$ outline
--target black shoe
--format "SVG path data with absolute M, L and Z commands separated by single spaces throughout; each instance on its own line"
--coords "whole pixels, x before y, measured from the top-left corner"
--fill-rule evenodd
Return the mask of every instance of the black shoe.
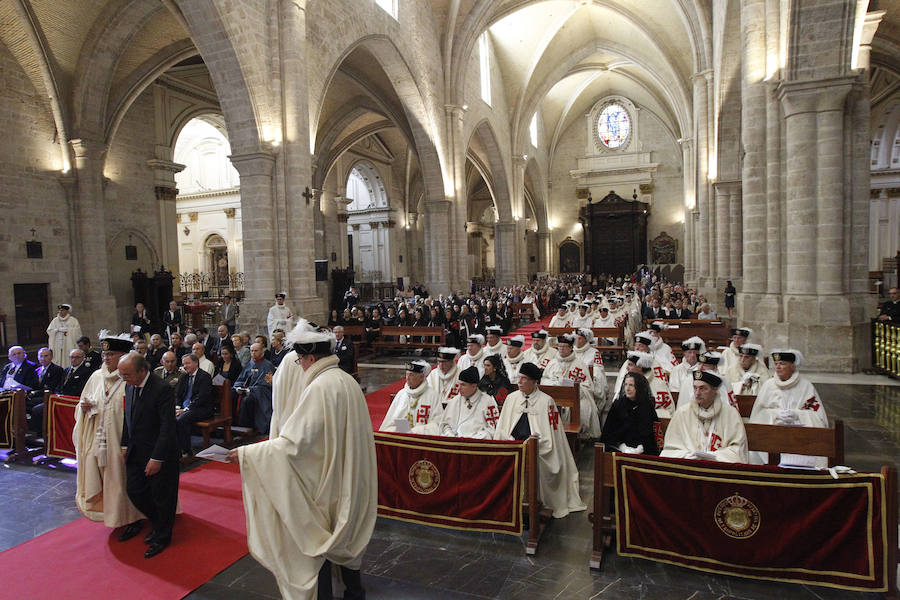
M 154 540 L 156 535 L 156 531 L 152 529 L 151 530 L 143 540 L 145 544 L 151 544 Z
M 141 531 L 143 527 L 143 521 L 137 521 L 128 525 L 123 529 L 118 538 L 118 542 L 124 542 L 138 535 Z
M 151 558 L 162 552 L 168 545 L 168 542 L 164 543 L 160 541 L 155 540 L 150 543 L 150 545 L 144 554 L 144 558 Z

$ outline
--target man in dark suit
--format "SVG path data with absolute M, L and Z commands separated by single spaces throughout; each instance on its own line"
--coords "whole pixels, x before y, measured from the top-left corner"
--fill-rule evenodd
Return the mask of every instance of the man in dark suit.
M 36 371 L 36 365 L 32 362 L 27 360 L 27 355 L 21 346 L 11 346 L 8 352 L 9 363 L 0 372 L 0 389 L 11 388 L 25 386 L 31 389 L 39 388 L 39 380 Z
M 36 372 L 40 384 L 26 395 L 26 413 L 31 415 L 28 421 L 29 429 L 37 434 L 42 436 L 43 424 L 43 411 L 45 398 L 47 394 L 57 393 L 62 384 L 64 373 L 63 368 L 53 362 L 53 351 L 47 347 L 43 347 L 38 351 L 39 366 Z
M 70 366 L 66 369 L 62 385 L 60 391 L 61 395 L 80 397 L 81 394 L 93 370 L 86 362 L 84 352 L 76 347 L 70 352 L 69 356 Z
M 212 398 L 212 379 L 209 374 L 199 368 L 199 360 L 194 354 L 188 354 L 183 357 L 182 362 L 185 373 L 180 379 L 176 388 L 175 396 L 178 443 L 182 454 L 190 454 L 192 449 L 190 435 L 192 424 L 210 418 L 214 413 L 214 406 Z
M 134 506 L 149 519 L 153 529 L 144 541 L 150 545 L 143 556 L 150 558 L 161 552 L 170 544 L 177 502 L 180 455 L 177 442 L 174 395 L 171 387 L 149 371 L 149 366 L 145 359 L 136 353 L 131 353 L 120 359 L 117 371 L 126 383 L 125 406 L 121 444 L 126 470 L 126 491 Z M 127 525 L 119 537 L 119 541 L 125 541 L 139 534 L 144 524 L 140 521 Z
M 339 362 L 338 367 L 349 374 L 354 375 L 355 359 L 355 351 L 353 343 L 350 339 L 345 337 L 343 326 L 337 326 L 333 328 L 333 332 L 337 341 L 333 352 L 338 358 Z
M 76 343 L 78 348 L 83 352 L 84 358 L 84 362 L 91 371 L 92 372 L 100 369 L 102 363 L 101 354 L 92 348 L 90 338 L 87 336 L 81 336 Z

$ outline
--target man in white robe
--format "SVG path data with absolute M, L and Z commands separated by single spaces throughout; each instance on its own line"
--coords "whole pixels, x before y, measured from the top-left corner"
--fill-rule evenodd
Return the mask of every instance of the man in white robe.
M 569 316 L 567 308 L 564 305 L 559 307 L 556 314 L 552 317 L 548 326 L 551 328 L 564 328 L 570 326 L 569 321 Z
M 507 355 L 507 347 L 502 341 L 503 329 L 499 326 L 490 326 L 486 328 L 487 335 L 486 338 L 486 345 L 484 348 L 484 357 L 492 355 L 499 355 L 502 359 Z
M 439 435 L 440 431 L 438 427 L 443 410 L 442 403 L 437 393 L 426 381 L 426 372 L 431 368 L 427 361 L 417 360 L 406 363 L 406 384 L 395 396 L 387 413 L 380 427 L 380 431 L 391 432 L 399 431 L 396 421 L 401 420 L 406 422 L 407 426 L 403 426 L 403 431 L 416 434 Z
M 270 440 L 230 450 L 229 460 L 240 463 L 248 531 L 248 546 L 252 556 L 275 575 L 282 597 L 289 600 L 315 598 L 318 591 L 331 598 L 331 564 L 340 566 L 347 589 L 345 596 L 363 594 L 358 572 L 375 524 L 377 507 L 377 472 L 373 433 L 365 399 L 357 382 L 338 367 L 338 359 L 332 352 L 335 341 L 331 333 L 312 331 L 304 321 L 288 336 L 294 353 L 287 356 L 284 363 L 286 373 L 273 380 L 279 388 L 296 381 L 295 365 L 298 358 L 303 372 L 299 390 L 272 392 L 279 409 L 274 411 Z
M 437 353 L 437 365 L 429 374 L 427 378 L 428 385 L 435 391 L 442 406 L 445 407 L 450 398 L 458 394 L 458 378 L 459 370 L 456 363 L 456 359 L 460 352 L 457 348 L 441 347 Z
M 573 351 L 580 360 L 591 368 L 592 374 L 592 385 L 595 404 L 597 408 L 601 429 L 609 408 L 609 386 L 600 350 L 592 345 L 594 338 L 590 328 L 583 327 L 576 330 L 575 335 L 575 344 Z
M 118 361 L 132 349 L 132 341 L 128 334 L 112 336 L 101 330 L 102 366 L 91 374 L 82 392 L 80 401 L 75 413 L 75 423 L 73 437 L 78 465 L 77 474 L 76 504 L 83 515 L 93 521 L 101 521 L 108 527 L 114 528 L 127 526 L 136 523 L 144 517 L 127 497 L 125 465 L 121 452 L 121 438 L 124 417 L 125 383 L 118 373 Z
M 512 336 L 508 341 L 507 348 L 507 354 L 503 361 L 507 376 L 510 382 L 514 382 L 518 380 L 518 371 L 521 365 L 524 364 L 525 353 L 523 350 L 525 339 L 523 335 Z
M 731 384 L 720 369 L 721 365 L 722 357 L 721 353 L 708 351 L 698 356 L 698 371 L 711 372 L 724 381 L 717 389 L 719 396 L 723 404 L 732 406 L 739 413 L 740 409 Z M 683 397 L 680 393 L 676 407 L 679 408 L 685 403 L 687 403 L 692 399 L 688 397 Z
M 504 403 L 497 429 L 496 439 L 524 440 L 534 433 L 538 435 L 538 461 L 539 497 L 542 503 L 553 511 L 553 517 L 562 518 L 573 512 L 587 510 L 579 495 L 579 473 L 565 436 L 558 409 L 552 398 L 536 387 L 542 376 L 541 370 L 532 363 L 524 363 L 519 370 L 518 391 L 511 393 Z
M 557 350 L 548 343 L 548 332 L 542 329 L 532 333 L 532 345 L 525 353 L 524 361 L 533 363 L 543 370 L 557 355 Z
M 593 322 L 593 318 L 588 314 L 589 306 L 583 303 L 578 306 L 578 314 L 572 322 L 572 326 L 578 328 L 586 327 L 590 328 Z
M 763 383 L 754 404 L 750 419 L 751 423 L 828 428 L 829 424 L 825 408 L 812 383 L 797 370 L 802 363 L 804 357 L 797 349 L 773 350 L 771 354 L 775 369 L 775 376 Z M 807 465 L 825 469 L 828 465 L 826 457 L 809 457 Z M 755 464 L 767 464 L 769 455 L 759 452 L 751 452 L 751 461 Z M 783 463 L 786 457 L 782 456 Z
M 291 331 L 294 326 L 294 314 L 292 309 L 285 304 L 286 293 L 282 292 L 276 294 L 276 304 L 269 308 L 267 319 L 267 325 L 269 338 L 277 328 L 285 331 Z
M 693 401 L 681 404 L 672 418 L 666 431 L 662 457 L 683 458 L 739 463 L 749 463 L 749 458 L 745 428 L 738 412 L 723 404 L 717 388 L 725 382 L 717 374 L 707 371 L 694 371 Z
M 527 305 L 531 305 L 532 312 L 534 321 L 540 320 L 540 312 L 536 303 L 534 293 L 529 291 L 525 295 L 521 303 L 525 309 Z
M 499 411 L 493 397 L 479 390 L 478 386 L 481 376 L 475 366 L 470 366 L 459 373 L 459 394 L 450 399 L 440 421 L 440 431 L 442 436 L 492 440 L 495 434 L 495 430 L 499 417 Z
M 636 335 L 634 339 L 634 350 L 629 352 L 643 353 L 651 356 L 652 363 L 650 367 L 654 376 L 665 382 L 668 389 L 670 375 L 669 371 L 660 364 L 657 358 L 650 349 L 651 337 L 647 332 L 643 332 Z M 628 369 L 627 360 L 620 368 L 613 391 L 613 396 L 618 395 L 621 391 L 621 387 L 624 376 Z
M 673 369 L 670 374 L 669 381 L 669 387 L 671 392 L 680 393 L 683 388 L 687 394 L 692 394 L 693 384 L 693 372 L 699 369 L 698 355 L 706 352 L 705 342 L 699 336 L 694 336 L 682 342 L 683 358 Z
M 650 326 L 647 332 L 651 337 L 650 351 L 656 356 L 660 364 L 667 372 L 671 372 L 678 363 L 670 346 L 664 342 L 661 336 L 661 332 L 666 325 L 661 322 L 653 322 Z
M 753 330 L 749 328 L 744 327 L 742 328 L 735 328 L 731 329 L 731 343 L 722 354 L 722 365 L 720 365 L 722 373 L 727 373 L 731 366 L 739 362 L 740 355 L 739 348 L 743 345 L 747 343 L 748 339 L 752 336 Z
M 590 327 L 599 328 L 615 328 L 615 322 L 611 315 L 610 316 L 609 308 L 605 306 L 601 306 Z
M 558 337 L 558 355 L 550 361 L 543 373 L 542 383 L 546 385 L 565 385 L 566 381 L 578 382 L 579 390 L 581 430 L 582 434 L 589 438 L 599 438 L 602 431 L 600 426 L 598 410 L 593 398 L 593 382 L 587 365 L 582 362 L 574 352 L 575 334 L 565 334 Z
M 467 337 L 467 351 L 457 360 L 457 366 L 460 372 L 474 365 L 478 370 L 482 377 L 484 373 L 484 360 L 486 356 L 484 351 L 485 337 L 479 334 L 475 334 Z
M 758 395 L 763 383 L 772 377 L 763 361 L 758 359 L 762 353 L 762 348 L 759 344 L 746 343 L 739 347 L 739 355 L 738 362 L 732 364 L 725 373 L 727 381 L 732 384 L 734 391 L 737 395 Z
M 76 341 L 83 336 L 79 321 L 70 313 L 71 305 L 65 303 L 58 305 L 58 315 L 52 320 L 47 329 L 48 339 L 48 346 L 53 352 L 54 361 L 57 365 L 65 367 L 64 363 L 72 350 L 76 348 Z

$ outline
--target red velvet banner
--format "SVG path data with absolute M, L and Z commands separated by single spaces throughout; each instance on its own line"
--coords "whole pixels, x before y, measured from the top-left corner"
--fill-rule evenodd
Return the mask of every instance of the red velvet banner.
M 12 393 L 2 393 L 0 396 L 0 450 L 9 450 L 13 448 L 15 438 L 14 433 L 13 404 L 14 397 Z
M 836 480 L 828 474 L 781 469 L 774 467 L 728 464 L 615 454 L 617 541 L 619 554 L 645 558 L 705 571 L 755 578 L 822 585 L 851 590 L 886 591 L 892 569 L 887 568 L 887 522 L 884 478 L 879 474 L 848 475 Z
M 76 397 L 56 395 L 50 395 L 45 404 L 45 412 L 47 416 L 47 425 L 45 433 L 46 455 L 50 457 L 74 459 L 76 457 L 73 436 L 73 432 L 75 424 L 75 411 L 80 399 Z
M 380 515 L 401 520 L 449 528 L 496 532 L 520 535 L 522 531 L 522 508 L 525 462 L 525 442 L 483 441 L 467 439 L 375 432 L 375 438 L 379 485 L 378 502 Z

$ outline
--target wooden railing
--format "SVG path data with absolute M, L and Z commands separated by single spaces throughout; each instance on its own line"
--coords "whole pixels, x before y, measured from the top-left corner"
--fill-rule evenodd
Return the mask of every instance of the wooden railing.
M 880 373 L 896 378 L 900 378 L 900 324 L 882 321 L 875 319 L 872 323 L 872 362 L 874 369 Z

